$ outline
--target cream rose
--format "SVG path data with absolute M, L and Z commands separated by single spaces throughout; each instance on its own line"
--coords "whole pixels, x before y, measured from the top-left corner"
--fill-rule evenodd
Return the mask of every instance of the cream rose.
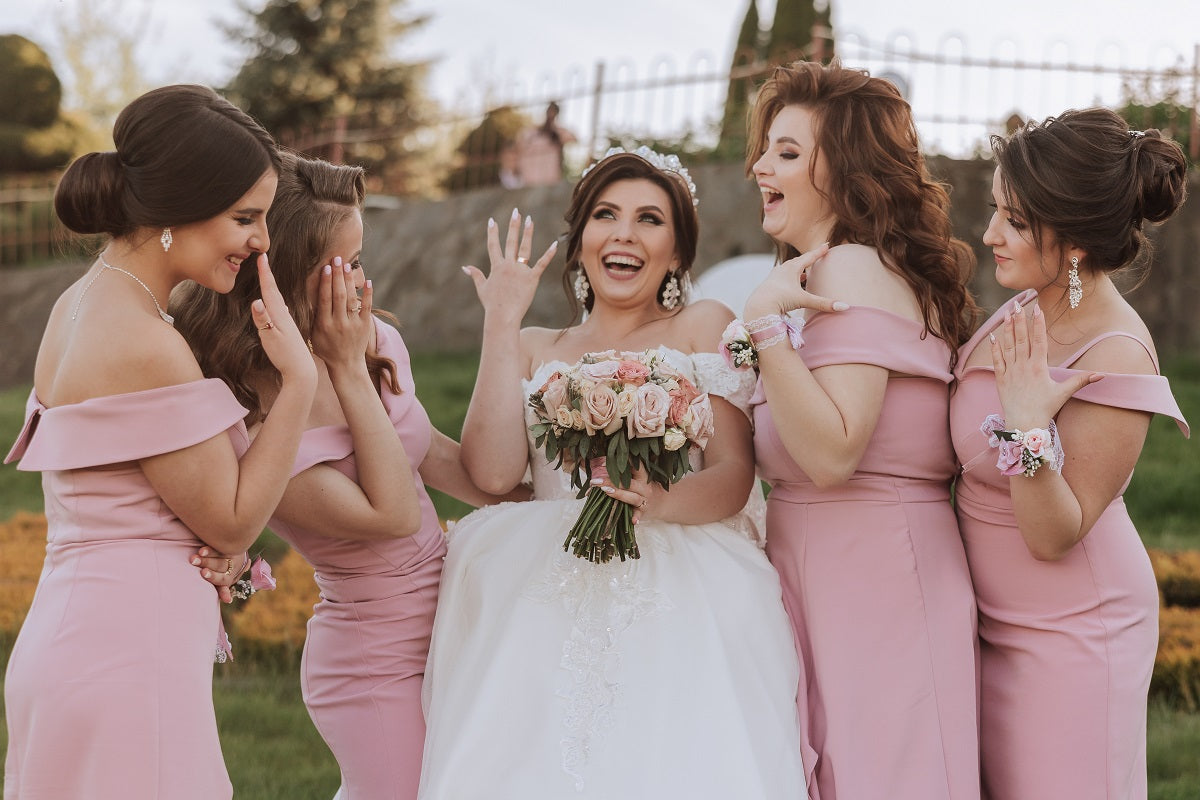
M 618 398 L 616 393 L 603 384 L 595 384 L 588 392 L 583 395 L 581 411 L 584 426 L 589 434 L 595 434 L 598 430 L 608 434 L 613 432 L 621 426 L 622 420 L 617 414 L 617 404 Z
M 630 438 L 649 438 L 663 435 L 666 428 L 666 420 L 670 407 L 670 398 L 667 392 L 658 384 L 648 383 L 638 388 L 634 405 L 628 418 L 628 431 Z
M 563 428 L 572 428 L 572 417 L 571 410 L 566 406 L 559 406 L 554 410 L 556 424 Z
M 610 381 L 617 375 L 620 362 L 613 360 L 603 360 L 598 362 L 590 364 L 581 364 L 579 368 L 580 374 L 593 381 L 601 382 Z
M 626 388 L 617 395 L 617 416 L 623 419 L 629 416 L 635 404 L 637 392 L 635 388 Z
M 688 438 L 682 430 L 676 427 L 670 427 L 665 430 L 663 447 L 667 451 L 676 451 L 683 447 L 687 443 Z
M 555 419 L 559 408 L 568 406 L 568 380 L 555 372 L 558 377 L 547 382 L 542 394 L 542 404 L 548 418 Z
M 714 431 L 714 424 L 712 408 L 707 394 L 701 394 L 690 405 L 691 418 L 685 428 L 688 438 L 702 449 L 706 446 Z

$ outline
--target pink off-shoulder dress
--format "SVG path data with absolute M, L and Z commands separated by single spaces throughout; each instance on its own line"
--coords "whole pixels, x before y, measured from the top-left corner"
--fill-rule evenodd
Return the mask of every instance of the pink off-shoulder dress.
M 249 447 L 243 420 L 245 411 L 221 381 L 205 380 L 46 408 L 31 392 L 24 429 L 5 461 L 20 459 L 19 470 L 42 471 L 48 534 L 46 557 L 34 599 L 11 654 L 4 686 L 9 741 L 4 774 L 4 800 L 55 798 L 121 798 L 125 800 L 213 800 L 233 796 L 222 756 L 212 700 L 212 667 L 219 622 L 217 593 L 188 561 L 202 542 L 172 513 L 144 476 L 137 460 L 187 447 L 226 433 L 240 456 Z
M 961 368 L 959 384 L 951 403 L 951 423 L 956 454 L 963 466 L 956 490 L 956 504 L 979 607 L 981 662 L 981 750 L 984 796 L 990 800 L 1029 800 L 1033 798 L 1103 798 L 1107 800 L 1136 800 L 1147 796 L 1146 753 L 1147 696 L 1158 640 L 1158 593 L 1150 562 L 1119 493 L 1081 542 L 1059 561 L 1045 562 L 1032 558 L 1016 525 L 1009 489 L 1010 480 L 996 468 L 996 454 L 979 428 L 989 414 L 1003 414 L 991 366 Z M 1074 394 L 1076 399 L 1098 404 L 1168 415 L 1189 432 L 1164 376 L 1108 374 Z M 1050 372 L 1058 381 L 1067 378 L 1071 366 L 1097 342 L 1110 336 L 1132 336 L 1114 331 L 1091 340 Z M 1003 320 L 1003 308 L 963 347 L 963 361 Z M 1037 296 L 1030 290 L 1017 298 L 1023 305 Z
M 417 469 L 430 447 L 432 429 L 428 416 L 416 397 L 408 352 L 397 330 L 376 320 L 378 353 L 395 361 L 401 394 L 394 394 L 384 385 L 382 400 L 413 467 L 412 475 L 396 476 L 396 480 L 414 480 L 421 508 L 421 528 L 409 537 L 376 541 L 353 541 L 335 538 L 336 531 L 313 530 L 273 519 L 270 526 L 313 565 L 321 597 L 309 622 L 302 664 L 302 690 L 310 716 L 338 762 L 343 780 L 338 800 L 408 800 L 417 794 L 425 733 L 421 694 L 445 550 L 443 531 Z M 292 474 L 297 474 L 317 464 L 328 464 L 355 481 L 357 477 L 352 438 L 348 426 L 317 427 L 304 433 Z
M 975 602 L 957 523 L 949 498 L 955 468 L 948 423 L 950 348 L 915 322 L 876 308 L 859 306 L 840 313 L 817 314 L 806 326 L 801 354 L 809 370 L 835 364 L 863 363 L 887 368 L 891 373 L 877 426 L 855 473 L 844 486 L 817 488 L 785 450 L 771 414 L 795 412 L 766 405 L 760 385 L 753 417 L 759 475 L 771 484 L 767 517 L 767 555 L 779 572 L 804 671 L 798 697 L 806 762 L 815 770 L 809 793 L 824 800 L 978 798 Z

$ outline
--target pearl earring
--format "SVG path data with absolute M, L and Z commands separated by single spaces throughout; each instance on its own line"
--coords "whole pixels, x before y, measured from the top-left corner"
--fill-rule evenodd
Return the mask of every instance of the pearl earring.
M 591 288 L 584 269 L 581 266 L 577 268 L 577 274 L 574 280 L 573 286 L 574 294 L 580 304 L 586 306 L 587 299 Z
M 661 303 L 666 310 L 673 310 L 679 303 L 681 292 L 678 279 L 675 272 L 671 271 L 662 291 Z

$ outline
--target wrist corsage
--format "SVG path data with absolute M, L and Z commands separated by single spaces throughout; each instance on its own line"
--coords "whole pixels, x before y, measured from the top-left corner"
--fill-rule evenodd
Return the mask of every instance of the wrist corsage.
M 802 329 L 804 322 L 802 318 L 793 318 L 781 314 L 763 316 L 746 323 L 737 318 L 729 324 L 722 335 L 719 351 L 731 368 L 740 370 L 757 368 L 759 351 L 788 340 L 792 349 L 797 350 L 803 345 Z
M 1005 429 L 1005 422 L 999 415 L 993 414 L 987 417 L 979 429 L 988 439 L 989 446 L 998 449 L 997 468 L 1006 476 L 1024 475 L 1032 478 L 1040 467 L 1045 466 L 1054 471 L 1061 471 L 1065 455 L 1057 434 L 1055 423 L 1051 420 L 1046 428 L 1036 428 L 1026 431 Z
M 248 577 L 239 580 L 230 586 L 232 597 L 237 600 L 245 600 L 258 591 L 276 589 L 277 583 L 273 577 L 269 563 L 261 557 L 256 557 L 251 565 Z M 224 626 L 224 621 L 221 617 L 219 624 L 216 649 L 214 655 L 214 663 L 223 663 L 233 659 L 231 643 Z

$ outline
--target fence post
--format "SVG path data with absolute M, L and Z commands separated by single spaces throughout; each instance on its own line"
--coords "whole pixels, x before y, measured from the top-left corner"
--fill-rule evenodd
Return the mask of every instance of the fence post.
M 600 123 L 600 113 L 603 94 L 603 86 L 605 67 L 604 61 L 598 61 L 596 65 L 593 94 L 589 140 L 588 163 L 597 156 L 597 142 Z

